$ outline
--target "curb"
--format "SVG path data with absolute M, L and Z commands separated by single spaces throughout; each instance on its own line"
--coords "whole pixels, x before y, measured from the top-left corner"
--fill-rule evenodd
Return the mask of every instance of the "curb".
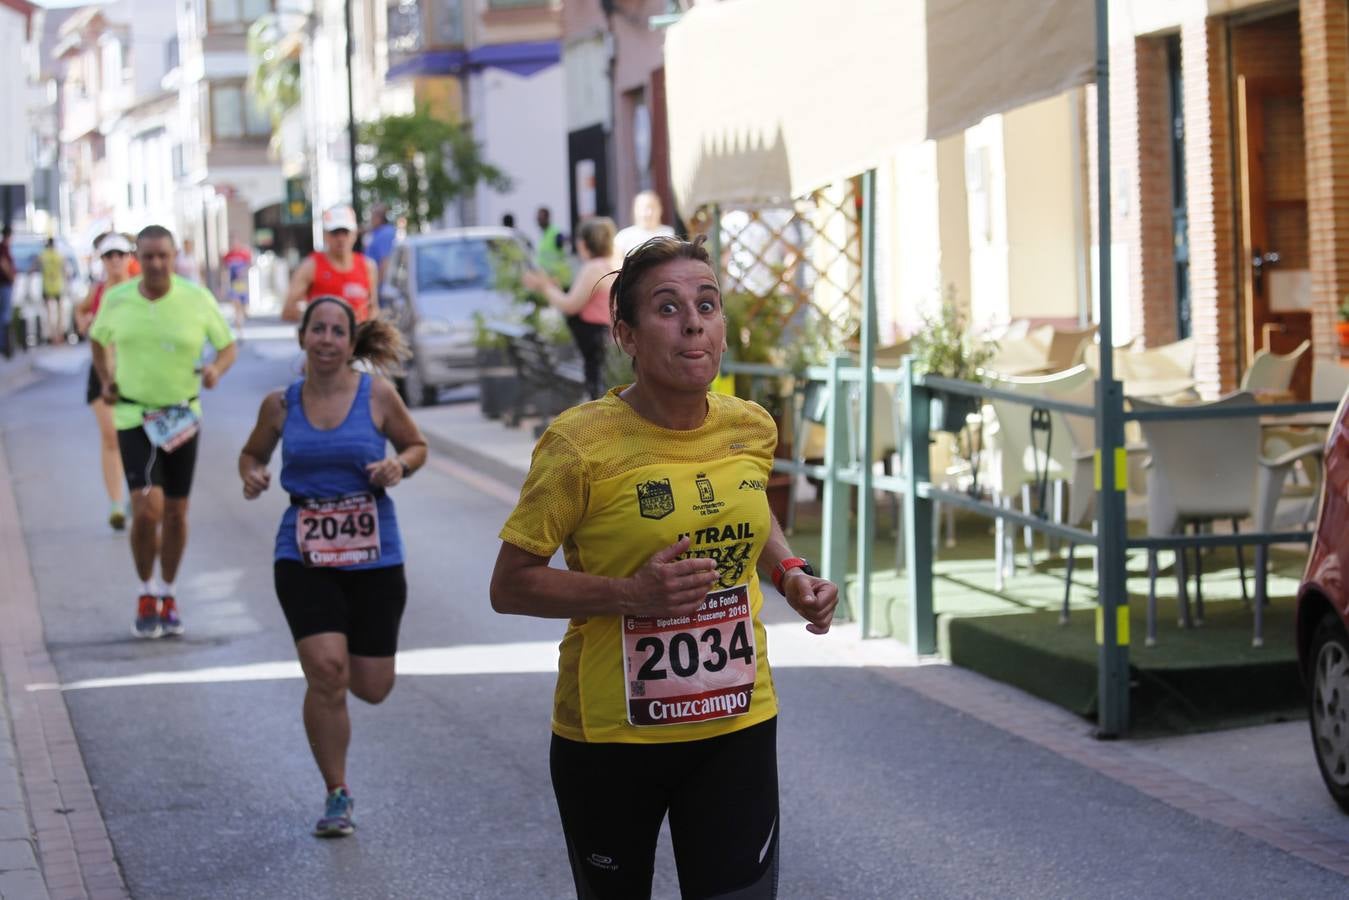
M 0 596 L 0 676 L 3 683 L 0 712 L 6 726 L 0 734 L 0 896 L 18 898 L 92 898 L 96 900 L 124 900 L 129 896 L 77 741 L 63 694 L 59 690 L 31 691 L 29 685 L 60 680 L 46 648 L 39 603 L 4 448 L 0 442 L 0 580 L 7 588 Z
M 527 471 L 492 455 L 490 448 L 473 446 L 450 437 L 440 431 L 423 426 L 422 431 L 431 450 L 465 467 L 518 491 L 525 481 Z

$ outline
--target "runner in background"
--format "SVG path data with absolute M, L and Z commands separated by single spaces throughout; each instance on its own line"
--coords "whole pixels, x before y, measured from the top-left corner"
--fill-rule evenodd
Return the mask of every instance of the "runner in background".
M 104 401 L 112 405 L 122 463 L 132 501 L 131 550 L 140 588 L 132 634 L 145 639 L 184 632 L 177 605 L 176 579 L 187 541 L 188 500 L 194 473 L 202 411 L 198 396 L 202 388 L 213 389 L 237 359 L 237 346 L 211 292 L 171 273 L 176 250 L 171 232 L 153 224 L 138 234 L 135 248 L 144 274 L 106 291 L 89 334 Z M 217 350 L 214 361 L 201 365 L 201 352 L 208 341 Z M 157 561 L 162 581 L 154 578 Z
M 351 834 L 354 803 L 346 783 L 346 756 L 351 734 L 346 693 L 376 705 L 392 691 L 399 626 L 406 599 L 404 553 L 393 502 L 386 492 L 425 464 L 427 444 L 389 380 L 352 368 L 355 361 L 381 372 L 400 365 L 408 352 L 395 325 L 378 319 L 358 325 L 351 308 L 337 297 L 318 297 L 304 311 L 298 338 L 306 356 L 305 376 L 282 391 L 274 391 L 263 400 L 256 425 L 240 455 L 238 467 L 245 498 L 254 499 L 271 485 L 267 465 L 279 441 L 282 445 L 281 486 L 291 498 L 277 533 L 274 568 L 275 589 L 293 636 L 307 683 L 303 712 L 306 734 L 327 790 L 324 813 L 313 829 L 319 837 Z M 386 444 L 392 443 L 396 455 L 388 456 Z
M 249 300 L 249 276 L 252 265 L 252 255 L 250 250 L 236 235 L 232 235 L 229 251 L 221 258 L 221 276 L 223 280 L 221 295 L 230 306 L 233 312 L 235 330 L 237 334 L 242 334 Z
M 281 317 L 287 321 L 300 321 L 303 304 L 322 296 L 336 296 L 351 305 L 358 324 L 378 316 L 378 272 L 373 260 L 353 250 L 357 227 L 355 213 L 349 205 L 337 205 L 323 212 L 324 249 L 313 253 L 300 264 L 292 275 Z
M 42 294 L 47 315 L 49 342 L 55 346 L 65 342 L 64 318 L 62 309 L 68 272 L 68 262 L 56 246 L 54 237 L 48 237 L 43 248 L 33 263 L 40 270 Z
M 175 259 L 174 268 L 175 274 L 190 281 L 201 282 L 199 262 L 196 257 L 193 239 L 189 237 L 185 237 Z
M 397 228 L 388 218 L 388 208 L 384 203 L 377 203 L 371 209 L 372 223 L 365 249 L 365 253 L 376 265 L 378 277 L 377 281 L 382 281 L 386 268 L 385 263 L 390 256 L 397 238 Z
M 91 362 L 88 375 L 85 399 L 95 416 L 99 428 L 101 467 L 109 504 L 108 524 L 115 530 L 123 530 L 126 519 L 122 465 L 112 408 L 103 398 L 102 387 L 96 368 Z M 95 241 L 95 251 L 101 262 L 104 278 L 91 286 L 89 293 L 75 309 L 76 327 L 82 335 L 86 335 L 99 310 L 105 291 L 130 279 L 127 268 L 134 247 L 126 237 L 115 232 L 108 232 Z M 109 355 L 115 354 L 115 348 L 111 346 L 107 348 Z
M 552 726 L 551 771 L 578 898 L 649 898 L 659 828 L 667 813 L 683 897 L 774 897 L 779 841 L 775 697 L 760 616 L 763 578 L 770 578 L 814 634 L 829 631 L 838 591 L 791 552 L 769 508 L 765 491 L 777 438 L 776 426 L 761 406 L 706 390 L 718 372 L 726 328 L 718 285 L 703 241 L 653 238 L 629 255 L 611 293 L 614 335 L 633 362 L 635 382 L 558 415 L 537 444 L 519 502 L 505 524 L 489 594 L 497 612 L 571 620 L 561 644 Z M 567 567 L 549 565 L 561 546 Z
M 620 230 L 614 238 L 614 247 L 618 256 L 624 257 L 638 246 L 653 237 L 674 235 L 673 228 L 662 223 L 663 208 L 659 195 L 653 191 L 647 190 L 638 193 L 634 198 L 632 208 L 633 224 Z

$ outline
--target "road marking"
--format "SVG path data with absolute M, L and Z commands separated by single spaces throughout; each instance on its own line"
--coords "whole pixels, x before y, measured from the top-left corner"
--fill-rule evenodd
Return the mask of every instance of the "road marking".
M 454 478 L 487 495 L 513 506 L 519 501 L 519 491 L 512 488 L 502 482 L 484 475 L 473 469 L 437 456 L 429 456 L 426 465 Z
M 906 667 L 924 664 L 897 642 L 889 640 L 861 640 L 856 625 L 837 625 L 827 637 L 806 633 L 803 623 L 767 625 L 773 669 L 818 668 Z M 557 671 L 557 640 L 495 644 L 483 644 L 401 650 L 396 659 L 396 672 L 403 676 L 432 676 L 498 674 L 549 674 Z M 28 691 L 68 691 L 111 688 L 301 679 L 303 675 L 297 661 L 278 661 L 85 679 L 63 684 L 49 683 L 28 684 Z

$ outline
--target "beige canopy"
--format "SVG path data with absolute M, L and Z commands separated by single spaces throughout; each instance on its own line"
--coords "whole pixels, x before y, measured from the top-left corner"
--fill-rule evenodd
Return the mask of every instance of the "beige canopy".
M 1090 81 L 1095 74 L 1094 9 L 1091 0 L 727 0 L 699 3 L 667 32 L 665 56 L 672 173 L 678 207 L 686 215 L 705 203 L 759 202 L 796 196 L 870 168 L 902 146 L 954 133 L 993 113 L 1011 109 Z

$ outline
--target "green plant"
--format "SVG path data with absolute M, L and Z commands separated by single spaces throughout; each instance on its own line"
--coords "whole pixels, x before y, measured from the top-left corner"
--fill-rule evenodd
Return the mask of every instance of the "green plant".
M 1338 308 L 1338 319 L 1342 322 L 1349 322 L 1349 295 L 1346 294 Z
M 247 81 L 248 88 L 258 109 L 268 115 L 273 129 L 273 143 L 277 139 L 281 122 L 288 113 L 300 105 L 302 96 L 301 65 L 298 52 L 291 52 L 286 46 L 297 36 L 297 29 L 282 28 L 282 18 L 275 13 L 259 17 L 250 27 L 247 34 L 247 48 L 251 65 Z
M 997 345 L 993 342 L 977 342 L 969 332 L 966 316 L 956 303 L 952 295 L 948 293 L 938 308 L 923 315 L 920 330 L 913 336 L 912 345 L 915 364 L 923 373 L 969 381 L 983 381 L 981 369 L 995 356 Z
M 361 125 L 359 132 L 361 167 L 361 192 L 365 204 L 384 203 L 390 211 L 391 218 L 405 217 L 410 231 L 417 232 L 442 217 L 448 205 L 483 184 L 499 191 L 510 189 L 510 179 L 503 171 L 486 161 L 467 124 L 438 119 L 423 105 L 410 115 L 392 115 Z
M 525 287 L 522 277 L 530 262 L 524 248 L 516 242 L 502 240 L 491 245 L 491 261 L 493 269 L 493 289 L 512 298 L 510 321 L 526 327 L 555 344 L 571 343 L 571 335 L 562 316 L 552 312 L 544 295 Z M 480 314 L 475 314 L 475 343 L 479 348 L 504 347 L 504 339 L 491 331 L 485 318 Z

